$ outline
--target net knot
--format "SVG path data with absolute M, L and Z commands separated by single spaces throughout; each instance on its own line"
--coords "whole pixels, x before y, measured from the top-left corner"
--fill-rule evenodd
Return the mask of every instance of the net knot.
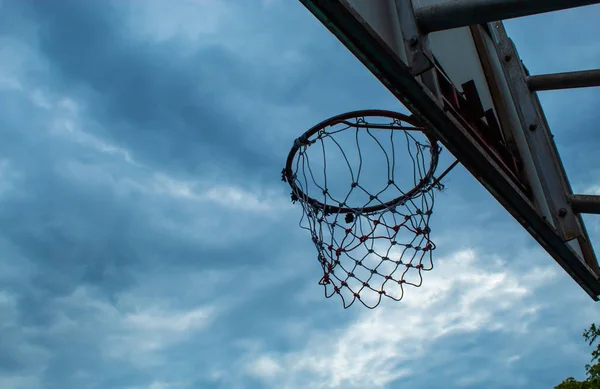
M 319 282 L 320 285 L 327 285 L 331 283 L 330 279 L 328 274 L 324 274 L 324 275 Z

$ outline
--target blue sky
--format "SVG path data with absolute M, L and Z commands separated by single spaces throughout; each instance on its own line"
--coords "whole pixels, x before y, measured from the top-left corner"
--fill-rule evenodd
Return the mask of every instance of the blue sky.
M 297 1 L 191 1 L 50 1 L 2 0 L 0 10 L 0 274 L 0 387 L 8 389 L 65 388 L 177 389 L 198 388 L 550 388 L 569 376 L 581 378 L 590 354 L 580 335 L 598 316 L 598 307 L 461 166 L 447 180 L 447 191 L 437 196 L 434 223 L 437 268 L 426 275 L 423 288 L 411 290 L 402 302 L 387 301 L 374 312 L 357 305 L 345 311 L 337 299 L 325 299 L 318 282 L 322 274 L 308 235 L 297 226 L 301 210 L 289 202 L 289 190 L 280 180 L 280 172 L 293 139 L 316 122 L 341 112 L 366 108 L 403 109 L 384 87 Z M 535 74 L 600 67 L 600 7 L 596 6 L 506 22 L 528 68 Z M 575 191 L 600 194 L 600 169 L 597 162 L 599 89 L 542 93 L 543 103 Z M 600 251 L 600 221 L 588 216 L 588 229 Z

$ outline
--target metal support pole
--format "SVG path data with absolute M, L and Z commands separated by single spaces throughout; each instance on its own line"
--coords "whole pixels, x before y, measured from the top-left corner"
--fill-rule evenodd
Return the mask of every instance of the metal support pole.
M 600 214 L 600 195 L 571 195 L 569 198 L 569 202 L 574 212 L 578 213 L 595 214 Z
M 527 82 L 530 90 L 535 91 L 566 89 L 577 88 L 600 86 L 600 69 L 598 70 L 592 70 L 540 75 L 532 76 L 527 78 Z
M 455 0 L 449 2 L 423 7 L 415 8 L 415 14 L 420 28 L 425 32 L 431 32 L 508 19 L 567 9 L 600 3 L 600 0 Z
M 523 142 L 531 156 L 533 164 L 532 174 L 538 178 L 543 193 L 540 200 L 546 203 L 551 211 L 550 217 L 546 220 L 551 222 L 563 242 L 569 242 L 570 249 L 576 251 L 575 259 L 563 259 L 555 257 L 557 261 L 584 289 L 588 290 L 587 283 L 594 279 L 591 285 L 600 285 L 600 268 L 583 221 L 580 214 L 574 210 L 568 199 L 573 193 L 563 164 L 552 136 L 540 102 L 536 92 L 532 92 L 526 83 L 527 75 L 514 44 L 507 34 L 501 22 L 492 22 L 489 29 L 497 46 L 498 57 L 503 59 L 502 66 L 507 77 L 508 85 L 517 108 L 522 127 Z M 598 301 L 599 292 L 594 301 Z

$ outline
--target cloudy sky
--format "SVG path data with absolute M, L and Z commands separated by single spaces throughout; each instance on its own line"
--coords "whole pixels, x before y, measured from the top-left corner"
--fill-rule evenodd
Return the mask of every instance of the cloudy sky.
M 364 108 L 404 109 L 297 0 L 62 1 L 2 0 L 0 6 L 0 386 L 4 389 L 68 388 L 171 389 L 204 388 L 345 388 L 551 388 L 570 375 L 581 379 L 590 354 L 580 335 L 598 316 L 599 308 L 461 166 L 447 180 L 448 190 L 438 196 L 435 212 L 436 269 L 400 303 L 389 301 L 372 312 L 357 304 L 345 311 L 337 299 L 325 299 L 318 283 L 321 274 L 309 236 L 297 226 L 301 210 L 289 202 L 289 189 L 280 180 L 280 172 L 293 139 L 313 124 L 337 113 Z M 506 23 L 529 69 L 535 74 L 600 67 L 600 6 L 589 7 Z M 600 89 L 543 93 L 542 100 L 575 191 L 600 193 L 600 171 L 597 156 Z M 588 227 L 600 250 L 600 219 L 588 217 Z

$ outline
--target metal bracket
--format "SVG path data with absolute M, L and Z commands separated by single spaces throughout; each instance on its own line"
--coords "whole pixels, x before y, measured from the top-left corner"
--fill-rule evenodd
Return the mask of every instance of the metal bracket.
M 405 47 L 407 55 L 408 65 L 414 78 L 420 76 L 423 84 L 438 98 L 440 97 L 439 89 L 435 72 L 433 71 L 435 64 L 428 42 L 427 36 L 420 31 L 417 24 L 412 4 L 412 0 L 395 0 L 396 6 Z

